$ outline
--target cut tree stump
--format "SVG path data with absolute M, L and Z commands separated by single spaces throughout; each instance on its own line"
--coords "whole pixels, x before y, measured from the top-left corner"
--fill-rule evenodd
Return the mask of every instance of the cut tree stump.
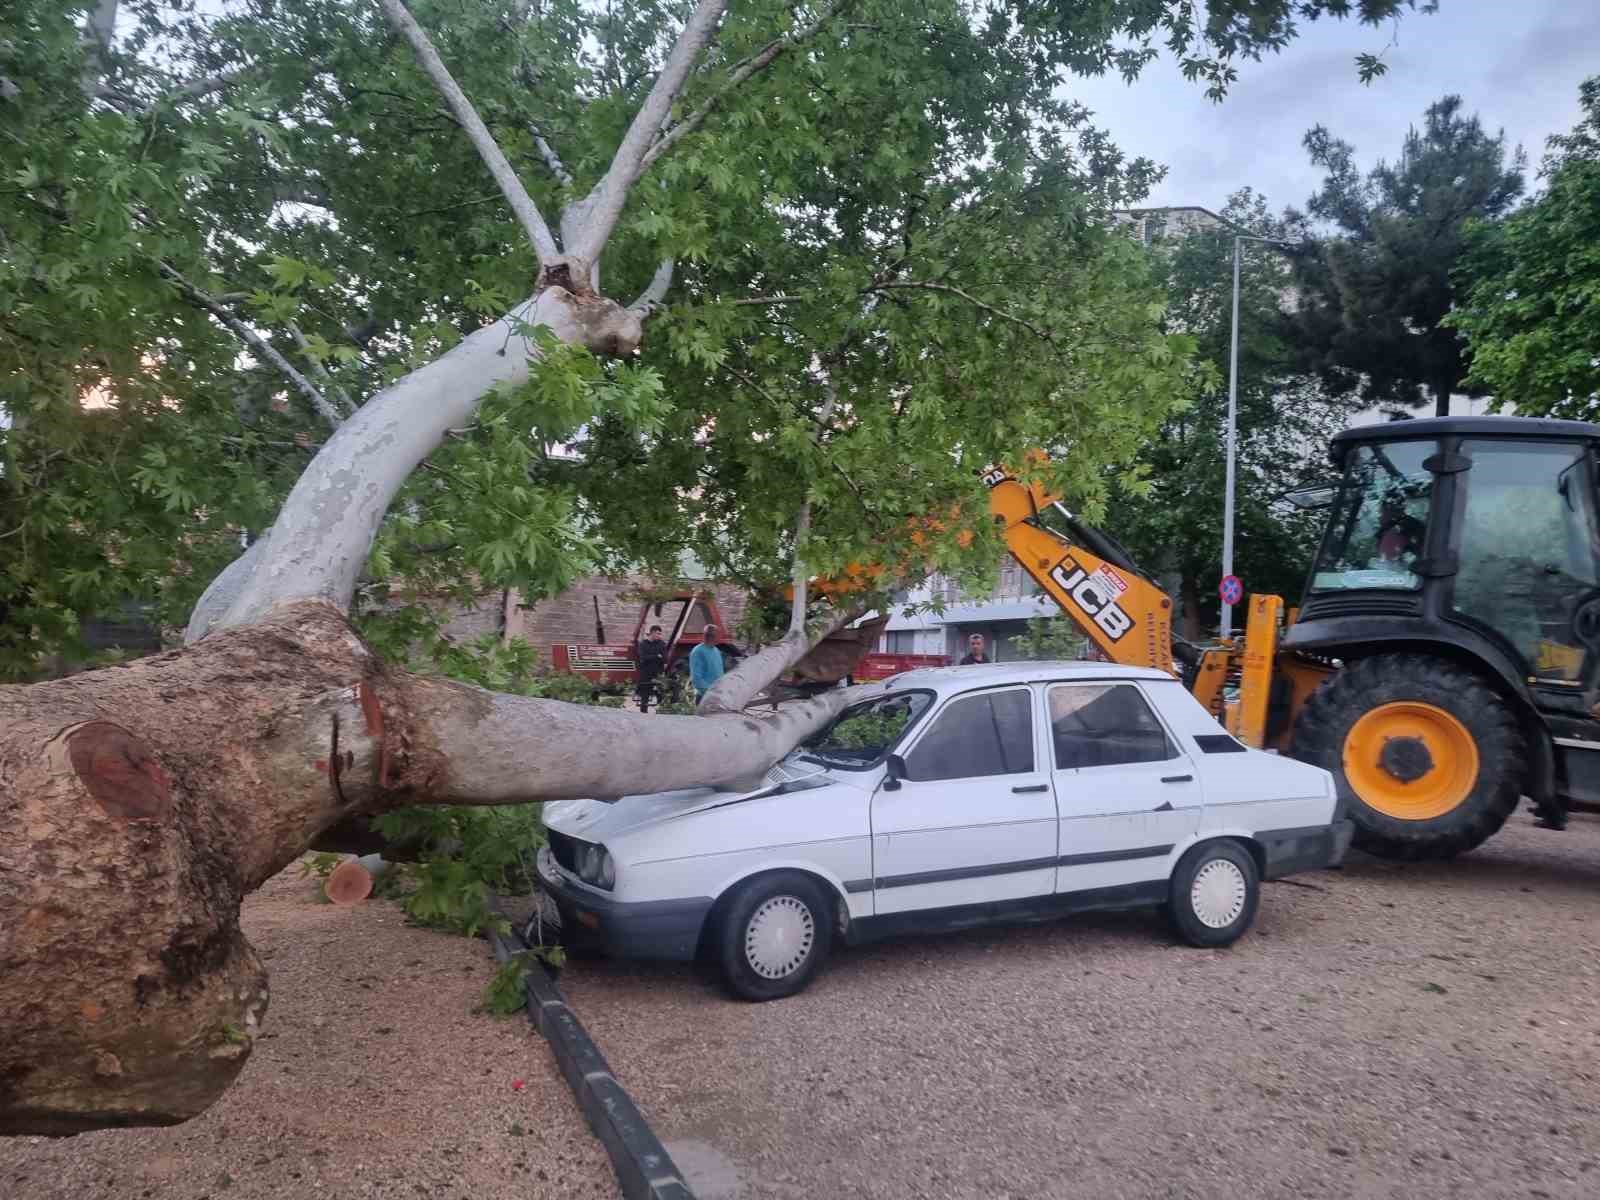
M 381 856 L 374 854 L 343 862 L 330 873 L 324 884 L 324 892 L 329 901 L 337 905 L 348 906 L 362 903 L 371 895 L 378 877 L 388 866 Z

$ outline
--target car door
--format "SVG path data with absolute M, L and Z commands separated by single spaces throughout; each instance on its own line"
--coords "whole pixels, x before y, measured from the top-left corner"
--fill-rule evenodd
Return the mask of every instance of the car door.
M 1060 893 L 1089 891 L 1165 878 L 1170 852 L 1194 833 L 1202 816 L 1203 792 L 1194 767 L 1138 685 L 1130 681 L 1089 681 L 1045 684 L 1045 710 L 1049 726 L 1052 778 L 1060 820 L 1056 891 Z
M 880 786 L 872 798 L 875 912 L 882 914 L 1049 895 L 1054 885 L 1057 817 L 1047 766 L 1039 750 L 1037 704 L 1030 688 L 1017 686 L 964 694 L 948 699 L 903 753 L 907 773 L 898 788 Z

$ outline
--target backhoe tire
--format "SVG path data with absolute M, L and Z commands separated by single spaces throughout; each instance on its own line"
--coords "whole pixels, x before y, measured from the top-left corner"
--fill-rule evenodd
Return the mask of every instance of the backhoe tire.
M 1470 850 L 1498 831 L 1517 807 L 1527 776 L 1525 740 L 1506 701 L 1476 674 L 1445 659 L 1417 654 L 1388 654 L 1360 659 L 1338 671 L 1312 694 L 1295 724 L 1289 754 L 1331 771 L 1355 827 L 1354 844 L 1373 855 L 1400 860 L 1442 859 Z

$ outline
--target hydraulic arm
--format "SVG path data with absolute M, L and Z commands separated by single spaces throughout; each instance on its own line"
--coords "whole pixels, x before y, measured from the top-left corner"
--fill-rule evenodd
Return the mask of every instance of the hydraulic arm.
M 1077 520 L 1038 483 L 1024 483 L 999 467 L 985 474 L 992 513 L 1014 558 L 1111 661 L 1127 665 L 1152 667 L 1175 673 L 1171 624 L 1172 601 L 1136 567 L 1124 551 L 1109 538 Z M 1070 538 L 1047 527 L 1041 518 L 1051 510 L 1054 519 L 1068 528 Z
M 991 511 L 1014 558 L 1110 661 L 1125 665 L 1151 667 L 1187 677 L 1192 692 L 1220 719 L 1224 718 L 1222 690 L 1230 665 L 1230 647 L 1191 648 L 1172 639 L 1172 601 L 1135 563 L 1114 539 L 1077 519 L 1037 482 L 1024 483 L 1002 467 L 986 472 Z M 1046 519 L 1064 529 L 1062 533 L 1046 524 Z M 1270 651 L 1265 669 L 1270 673 Z

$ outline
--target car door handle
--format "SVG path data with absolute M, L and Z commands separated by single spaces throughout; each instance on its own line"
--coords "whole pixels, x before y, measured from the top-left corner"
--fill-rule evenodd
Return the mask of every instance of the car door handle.
M 1174 783 L 1189 782 L 1193 780 L 1192 774 L 1177 775 L 1161 777 L 1161 782 L 1166 783 Z
M 1013 793 L 1034 793 L 1045 792 L 1049 790 L 1049 784 L 1036 784 L 1038 785 L 1015 786 L 1011 789 Z

